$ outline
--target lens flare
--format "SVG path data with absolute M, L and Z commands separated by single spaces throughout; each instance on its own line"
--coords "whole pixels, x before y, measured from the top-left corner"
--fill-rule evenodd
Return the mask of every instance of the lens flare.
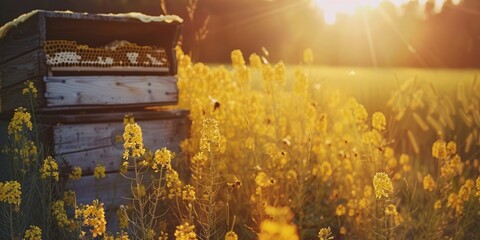
M 328 0 L 313 0 L 315 5 L 322 10 L 324 17 L 324 21 L 328 24 L 334 24 L 339 14 L 353 15 L 356 12 L 363 9 L 373 9 L 377 8 L 384 2 L 388 2 L 399 8 L 404 5 L 412 1 L 413 0 L 334 0 L 336 1 Z M 440 12 L 444 4 L 448 0 L 419 0 L 417 1 L 419 9 L 423 9 L 429 1 L 434 4 L 434 12 Z M 453 0 L 452 3 L 455 4 L 459 4 L 461 0 Z

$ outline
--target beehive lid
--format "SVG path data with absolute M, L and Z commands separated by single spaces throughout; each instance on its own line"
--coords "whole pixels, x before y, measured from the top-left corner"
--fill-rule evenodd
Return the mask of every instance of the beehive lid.
M 166 15 L 154 16 L 146 15 L 142 13 L 135 12 L 125 13 L 116 13 L 100 14 L 80 13 L 68 11 L 53 11 L 37 10 L 33 10 L 33 11 L 23 14 L 22 15 L 0 27 L 0 39 L 6 36 L 9 30 L 16 27 L 29 19 L 33 16 L 37 15 L 42 16 L 45 18 L 76 19 L 92 20 L 111 21 L 119 21 L 123 22 L 132 21 L 132 22 L 139 21 L 144 23 L 157 22 L 161 22 L 169 24 L 178 24 L 183 22 L 183 19 L 178 16 L 174 15 Z

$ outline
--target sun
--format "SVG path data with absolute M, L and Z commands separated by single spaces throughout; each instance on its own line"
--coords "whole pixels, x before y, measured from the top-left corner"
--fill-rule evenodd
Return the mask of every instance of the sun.
M 352 15 L 357 11 L 363 9 L 374 8 L 378 8 L 382 2 L 389 2 L 397 7 L 399 7 L 412 1 L 413 0 L 313 0 L 315 5 L 323 11 L 324 19 L 327 24 L 331 24 L 335 23 L 338 15 L 343 14 Z M 426 5 L 428 1 L 433 2 L 437 12 L 440 11 L 443 5 L 446 0 L 416 0 L 420 8 Z M 453 4 L 457 4 L 462 0 L 453 0 Z
M 315 0 L 315 5 L 319 7 L 323 11 L 324 19 L 327 24 L 331 24 L 335 23 L 336 19 L 339 14 L 345 14 L 352 15 L 356 11 L 363 8 L 376 8 L 380 5 L 383 0 L 333 0 L 335 1 L 329 0 Z M 394 2 L 398 4 L 402 4 L 410 0 L 394 0 L 390 2 Z

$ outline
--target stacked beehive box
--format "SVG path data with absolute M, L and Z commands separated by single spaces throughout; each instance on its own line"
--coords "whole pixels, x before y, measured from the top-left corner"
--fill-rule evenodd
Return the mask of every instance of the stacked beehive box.
M 177 103 L 176 62 L 174 50 L 182 20 L 175 16 L 148 17 L 140 14 L 104 15 L 64 12 L 34 11 L 8 24 L 0 30 L 0 87 L 2 124 L 1 137 L 6 136 L 6 125 L 16 107 L 29 106 L 29 98 L 21 94 L 26 81 L 30 80 L 38 90 L 35 112 L 42 127 L 42 140 L 46 150 L 50 150 L 57 160 L 70 166 L 80 166 L 84 172 L 80 181 L 66 183 L 66 187 L 77 191 L 77 202 L 88 203 L 97 198 L 101 200 L 110 212 L 126 201 L 124 197 L 131 193 L 130 182 L 118 174 L 121 163 L 123 146 L 119 138 L 123 133 L 123 115 L 131 113 L 144 132 L 144 142 L 147 148 L 154 150 L 165 146 L 174 151 L 179 151 L 179 143 L 188 135 L 189 123 L 186 110 L 176 109 L 158 110 L 157 106 L 173 105 Z M 104 164 L 107 173 L 105 178 L 97 179 L 93 177 L 93 169 L 98 164 Z M 2 176 L 7 176 L 6 168 L 2 168 Z M 0 159 L 4 167 L 8 159 Z

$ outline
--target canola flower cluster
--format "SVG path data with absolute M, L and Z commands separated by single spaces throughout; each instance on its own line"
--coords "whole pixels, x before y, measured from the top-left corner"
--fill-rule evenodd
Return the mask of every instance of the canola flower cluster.
M 82 175 L 82 171 L 81 167 L 76 166 L 76 167 L 73 168 L 72 171 L 69 175 L 69 179 L 74 180 L 78 180 L 80 179 Z
M 100 163 L 96 165 L 94 169 L 94 177 L 98 179 L 105 178 L 106 176 L 105 170 L 106 172 L 106 168 L 102 163 L 101 165 Z
M 48 156 L 44 161 L 42 166 L 40 170 L 41 176 L 41 178 L 45 179 L 50 177 L 54 179 L 55 181 L 59 181 L 59 177 L 58 166 L 57 162 L 50 156 Z
M 393 186 L 392 182 L 386 173 L 380 172 L 376 173 L 373 179 L 373 184 L 376 198 L 380 199 L 383 197 L 388 198 L 393 192 Z
M 136 123 L 128 123 L 125 127 L 125 131 L 123 135 L 124 145 L 124 152 L 123 157 L 126 161 L 129 157 L 140 157 L 144 155 L 145 153 L 145 149 L 143 145 L 142 134 L 142 132 L 140 126 Z
M 195 230 L 195 226 L 190 224 L 186 222 L 187 223 L 182 224 L 177 226 L 174 235 L 176 240 L 196 240 L 198 239 L 196 234 L 194 230 Z
M 33 127 L 31 119 L 31 115 L 27 110 L 27 109 L 23 107 L 20 107 L 15 109 L 13 117 L 10 121 L 8 125 L 7 132 L 8 130 L 8 135 L 13 136 L 14 136 L 15 141 L 18 141 L 22 135 L 22 132 L 26 129 L 32 130 Z
M 157 172 L 164 168 L 167 169 L 171 169 L 171 164 L 172 154 L 169 150 L 164 147 L 160 150 L 155 151 L 154 162 L 152 166 L 152 169 L 156 172 Z
M 37 226 L 33 225 L 30 225 L 28 229 L 25 230 L 24 238 L 22 239 L 27 240 L 41 240 L 42 238 L 42 233 L 41 229 Z
M 26 87 L 22 89 L 22 94 L 27 95 L 25 94 L 30 94 L 34 97 L 37 97 L 38 90 L 37 89 L 35 86 L 33 81 L 29 80 L 28 80 L 24 83 L 26 86 Z
M 106 230 L 105 209 L 104 211 L 103 203 L 101 203 L 97 200 L 94 200 L 91 205 L 86 205 L 81 207 L 75 211 L 76 218 L 82 218 L 83 220 L 82 222 L 83 226 L 92 228 L 90 230 L 93 237 L 101 236 L 105 234 Z
M 61 200 L 58 200 L 52 203 L 52 216 L 55 218 L 58 225 L 59 226 L 63 228 L 67 228 L 73 225 L 74 224 L 74 220 L 68 218 L 65 208 L 65 202 Z
M 317 236 L 319 240 L 329 240 L 334 239 L 332 235 L 331 228 L 329 227 L 325 227 L 327 228 L 321 228 L 319 231 Z
M 0 202 L 4 202 L 10 204 L 18 206 L 21 204 L 21 193 L 22 195 L 21 188 L 21 184 L 17 181 L 9 181 L 5 182 L 0 182 Z
M 295 225 L 291 223 L 292 218 L 293 220 L 293 215 L 288 207 L 283 207 L 277 208 L 270 206 L 265 207 L 265 213 L 272 219 L 268 220 L 264 220 L 260 225 L 260 231 L 258 239 L 261 240 L 276 240 L 274 239 L 283 240 L 298 240 L 299 238 L 297 233 L 297 229 Z

